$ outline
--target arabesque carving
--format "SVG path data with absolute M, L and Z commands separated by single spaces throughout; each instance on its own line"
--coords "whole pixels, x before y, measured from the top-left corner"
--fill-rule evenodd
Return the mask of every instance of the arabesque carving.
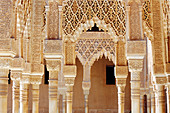
M 111 61 L 115 62 L 115 47 L 114 40 L 112 39 L 79 39 L 78 41 L 77 39 L 75 51 L 77 56 L 80 60 L 83 65 L 87 64 L 92 65 L 96 59 L 98 59 L 104 55 L 110 60 L 113 60 Z
M 66 35 L 71 34 L 75 36 L 80 34 L 82 30 L 85 30 L 90 29 L 96 22 L 100 29 L 110 30 L 108 31 L 112 32 L 116 32 L 114 33 L 118 36 L 122 35 L 123 37 L 126 33 L 125 16 L 125 8 L 124 4 L 120 1 L 116 0 L 115 1 L 97 0 L 86 0 L 82 1 L 74 0 L 69 0 L 65 5 L 63 8 L 63 21 L 62 25 L 63 29 L 63 33 Z

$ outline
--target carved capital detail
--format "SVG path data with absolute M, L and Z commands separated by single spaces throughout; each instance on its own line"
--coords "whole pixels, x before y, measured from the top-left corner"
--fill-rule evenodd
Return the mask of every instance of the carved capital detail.
M 20 77 L 20 82 L 24 84 L 29 84 L 30 82 L 30 75 L 28 74 L 22 74 L 21 79 Z
M 65 77 L 65 82 L 66 86 L 73 86 L 74 84 L 75 77 Z
M 41 84 L 42 78 L 42 76 L 40 75 L 31 75 L 30 78 L 30 83 L 33 84 Z
M 17 71 L 11 70 L 11 80 L 15 81 L 15 80 L 19 81 L 21 76 L 22 76 L 22 71 Z
M 91 82 L 89 81 L 85 82 L 87 81 L 83 81 L 82 84 L 83 91 L 84 90 L 89 90 L 91 87 Z
M 116 78 L 116 85 L 120 87 L 122 86 L 122 87 L 126 85 L 126 78 Z
M 159 85 L 163 84 L 166 84 L 167 82 L 167 77 L 155 77 L 156 83 L 157 84 L 161 84 Z
M 47 59 L 46 62 L 48 71 L 55 70 L 60 71 L 61 69 L 61 60 L 59 59 L 60 60 L 52 59 Z
M 128 60 L 128 63 L 130 72 L 135 71 L 142 71 L 143 65 L 143 59 L 132 59 Z

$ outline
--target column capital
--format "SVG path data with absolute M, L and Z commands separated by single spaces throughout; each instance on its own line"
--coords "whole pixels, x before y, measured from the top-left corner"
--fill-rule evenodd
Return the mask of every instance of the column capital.
M 89 81 L 83 81 L 82 84 L 82 88 L 85 95 L 88 95 L 89 93 L 89 91 L 91 87 L 91 82 Z
M 16 81 L 16 80 L 19 81 L 22 75 L 22 71 L 15 71 L 11 70 L 11 80 Z
M 33 84 L 41 84 L 42 80 L 42 76 L 40 75 L 30 75 L 30 83 Z
M 115 70 L 116 74 L 115 73 L 116 78 L 127 78 L 128 74 L 128 66 L 116 66 Z
M 129 61 L 128 59 L 129 70 L 130 72 L 135 71 L 140 71 L 141 73 L 143 66 L 143 59 L 130 59 Z
M 65 77 L 65 82 L 66 86 L 74 86 L 74 83 L 75 77 Z
M 60 71 L 61 69 L 61 59 L 46 59 L 47 69 L 49 71 L 55 71 L 53 70 Z
M 126 85 L 126 78 L 116 78 L 116 83 L 117 87 L 121 86 L 119 87 L 125 87 Z
M 155 77 L 155 81 L 156 85 L 163 85 L 167 83 L 167 77 Z

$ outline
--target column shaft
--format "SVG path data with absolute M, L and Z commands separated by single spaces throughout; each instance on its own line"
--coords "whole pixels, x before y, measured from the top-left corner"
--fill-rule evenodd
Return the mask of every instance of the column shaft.
M 63 111 L 62 113 L 66 113 L 66 109 L 65 111 L 66 107 L 66 103 L 65 105 L 66 101 L 65 95 L 63 95 L 62 103 L 62 107 Z
M 88 107 L 89 109 L 88 104 L 88 95 L 85 95 L 85 113 L 89 113 L 89 110 Z
M 32 105 L 32 113 L 39 113 L 39 84 L 32 84 L 32 100 L 33 98 Z
M 12 103 L 12 113 L 19 113 L 19 98 L 20 90 L 19 92 L 20 84 L 18 80 L 14 80 L 13 82 L 12 91 L 12 100 L 13 98 Z
M 132 113 L 140 113 L 140 71 L 133 71 L 135 72 L 131 72 L 131 107 Z
M 147 98 L 147 113 L 151 113 L 151 97 L 148 93 Z
M 168 84 L 167 89 L 167 113 L 170 113 L 170 94 L 169 96 L 170 92 L 170 86 Z
M 153 92 L 151 95 L 151 113 L 155 113 L 155 94 Z
M 28 84 L 26 84 L 20 83 L 20 113 L 28 113 Z
M 124 113 L 124 95 L 125 97 L 124 88 L 125 86 L 118 86 L 118 113 Z
M 7 113 L 7 100 L 8 86 L 8 71 L 9 73 L 8 69 L 0 69 L 0 113 Z
M 57 86 L 49 86 L 49 113 L 57 113 Z
M 140 95 L 140 113 L 144 113 L 144 95 Z
M 157 95 L 157 105 L 156 108 L 157 106 L 156 111 L 157 109 L 156 113 L 165 113 L 165 98 L 164 85 L 156 85 L 156 87 L 157 93 L 156 91 Z
M 67 97 L 67 113 L 72 113 L 72 106 L 73 92 L 73 86 L 67 86 L 66 99 Z

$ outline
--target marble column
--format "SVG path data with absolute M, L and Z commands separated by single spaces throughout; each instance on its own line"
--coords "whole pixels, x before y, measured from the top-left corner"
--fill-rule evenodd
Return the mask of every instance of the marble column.
M 67 108 L 67 113 L 72 113 L 72 107 L 73 93 L 73 85 L 68 85 L 70 86 L 67 86 L 66 98 Z
M 140 96 L 140 113 L 144 113 L 144 95 L 142 93 Z
M 9 70 L 7 69 L 2 69 L 1 67 L 0 72 L 0 113 L 7 113 L 7 99 L 8 93 L 7 95 L 8 91 L 8 76 Z
M 28 89 L 29 91 L 28 86 L 30 85 L 20 82 L 20 113 L 28 113 Z
M 167 93 L 166 91 L 167 95 L 167 113 L 170 113 L 170 84 L 168 84 L 167 87 Z
M 147 113 L 151 113 L 151 97 L 150 93 L 148 94 L 147 95 Z
M 57 106 L 57 102 L 58 88 L 58 71 L 49 71 L 49 113 L 57 113 L 57 109 L 58 111 Z
M 89 113 L 89 109 L 87 108 L 89 108 L 88 103 L 88 99 L 89 91 L 91 87 L 91 82 L 90 78 L 91 70 L 91 66 L 87 64 L 85 65 L 83 65 L 83 79 L 82 86 L 84 95 L 84 99 L 85 103 L 84 101 L 85 105 L 84 104 L 85 108 L 85 113 Z
M 84 103 L 85 109 L 85 113 L 89 113 L 89 106 L 88 101 L 89 91 L 91 87 L 91 82 L 87 81 L 89 82 L 85 82 L 85 80 L 82 84 L 83 91 L 84 95 L 84 99 L 85 103 L 84 101 L 85 105 Z
M 128 74 L 128 66 L 116 66 L 115 70 L 116 74 L 115 73 L 116 80 L 116 84 L 118 91 L 118 113 L 124 113 L 125 111 L 124 110 L 125 92 L 126 81 Z
M 66 113 L 66 95 L 62 95 L 62 113 Z
M 155 94 L 152 90 L 151 95 L 151 113 L 155 113 Z
M 132 113 L 139 113 L 140 111 L 140 71 L 132 71 L 131 74 L 131 107 Z
M 61 69 L 61 59 L 46 59 L 47 69 L 49 72 L 49 113 L 57 113 L 57 103 L 58 87 L 58 75 Z
M 13 80 L 12 93 L 12 100 L 13 98 L 12 103 L 12 113 L 19 113 L 19 102 L 20 88 L 20 82 L 17 80 Z
M 156 85 L 156 88 L 157 100 L 156 113 L 165 113 L 165 94 L 164 85 Z
M 127 55 L 129 71 L 131 72 L 131 112 L 134 113 L 140 113 L 140 91 L 141 81 L 140 81 L 142 69 L 143 69 L 143 64 L 144 64 L 143 60 L 146 53 L 146 41 L 144 40 L 137 40 L 133 41 L 128 41 L 127 44 Z
M 67 87 L 66 93 L 66 97 L 67 109 L 67 113 L 72 113 L 72 106 L 73 94 L 73 90 L 74 82 L 77 72 L 77 67 L 74 65 L 65 65 L 63 71 L 65 81 L 66 89 Z
M 39 113 L 39 84 L 32 84 L 32 113 Z
M 118 86 L 118 113 L 124 113 L 124 106 L 125 92 L 125 86 Z

